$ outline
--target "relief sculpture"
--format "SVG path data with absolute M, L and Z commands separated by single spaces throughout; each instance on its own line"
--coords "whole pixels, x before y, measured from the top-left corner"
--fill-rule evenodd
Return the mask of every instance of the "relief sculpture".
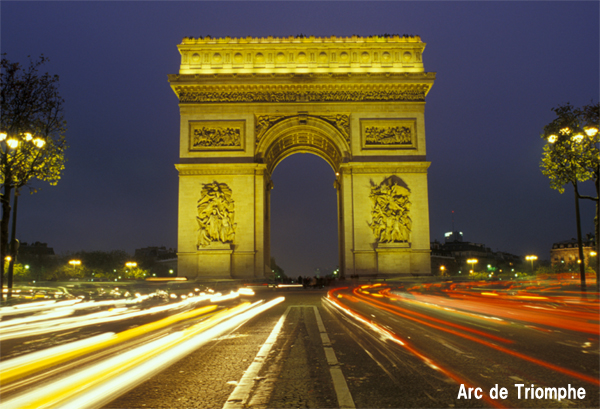
M 345 114 L 337 114 L 333 115 L 326 115 L 320 116 L 320 118 L 330 123 L 338 129 L 342 134 L 347 142 L 350 142 L 350 134 L 349 115 Z
M 365 143 L 368 145 L 411 145 L 412 143 L 411 127 L 400 126 L 382 127 L 370 126 L 365 128 Z
M 197 209 L 197 221 L 199 226 L 198 241 L 197 245 L 198 249 L 209 246 L 212 242 L 231 243 L 234 237 L 236 225 L 234 223 L 234 202 L 232 199 L 232 190 L 224 183 L 215 182 L 204 184 L 201 191 L 201 197 L 198 202 Z
M 370 198 L 372 202 L 372 210 L 371 212 L 372 222 L 369 224 L 377 241 L 381 243 L 406 243 L 410 242 L 410 235 L 412 227 L 412 221 L 410 217 L 410 206 L 411 204 L 409 199 L 410 191 L 401 179 L 396 176 L 392 176 L 385 179 L 380 185 L 376 185 L 372 182 Z
M 193 130 L 192 144 L 192 148 L 227 146 L 241 146 L 241 128 L 223 127 L 203 127 L 201 128 L 197 128 Z
M 424 101 L 429 87 L 428 85 L 416 85 L 414 86 L 406 86 L 398 89 L 394 88 L 382 90 L 331 90 L 321 91 L 313 90 L 284 92 L 262 91 L 245 91 L 241 90 L 228 92 L 218 91 L 199 90 L 180 88 L 176 89 L 181 103 L 233 103 L 272 102 L 363 102 L 392 101 Z
M 255 130 L 256 138 L 256 144 L 258 144 L 266 132 L 277 123 L 285 119 L 295 117 L 299 117 L 299 115 L 258 115 L 257 117 Z M 350 135 L 349 114 L 333 114 L 331 115 L 306 115 L 309 117 L 318 118 L 327 122 L 335 127 L 342 135 L 347 142 L 350 142 Z
M 273 126 L 277 122 L 290 116 L 276 115 L 259 115 L 257 118 L 255 131 L 256 137 L 256 143 L 258 143 L 267 130 Z

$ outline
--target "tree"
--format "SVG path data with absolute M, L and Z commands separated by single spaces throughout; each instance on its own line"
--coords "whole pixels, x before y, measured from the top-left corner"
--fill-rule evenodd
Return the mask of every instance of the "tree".
M 15 204 L 22 187 L 28 186 L 33 194 L 36 190 L 32 184 L 35 179 L 45 181 L 55 186 L 64 171 L 66 143 L 65 137 L 66 127 L 63 105 L 64 101 L 60 96 L 58 90 L 59 76 L 39 73 L 40 67 L 49 60 L 42 55 L 37 61 L 31 61 L 27 68 L 11 62 L 2 53 L 0 77 L 1 82 L 0 101 L 0 173 L 2 218 L 0 222 L 0 259 L 3 263 L 8 253 L 8 234 L 11 211 L 11 195 L 14 190 Z M 14 257 L 16 250 L 14 244 L 10 250 Z M 0 274 L 0 287 L 3 283 L 3 276 Z M 16 224 L 13 219 L 13 231 Z
M 579 214 L 578 199 L 588 199 L 596 202 L 595 231 L 596 254 L 598 253 L 599 239 L 599 224 L 598 215 L 599 193 L 600 154 L 598 146 L 600 142 L 599 124 L 600 110 L 600 103 L 587 105 L 581 108 L 576 108 L 568 103 L 552 109 L 557 116 L 552 122 L 545 126 L 542 138 L 550 142 L 544 146 L 541 164 L 542 173 L 550 178 L 550 187 L 557 190 L 562 194 L 564 190 L 564 185 L 571 184 L 575 190 L 576 206 L 580 254 L 582 260 L 581 237 L 579 222 Z M 578 182 L 584 182 L 589 180 L 595 181 L 596 197 L 579 194 Z M 600 280 L 598 280 L 598 265 L 596 271 L 597 283 L 600 287 Z M 581 263 L 582 279 L 584 283 L 583 263 Z

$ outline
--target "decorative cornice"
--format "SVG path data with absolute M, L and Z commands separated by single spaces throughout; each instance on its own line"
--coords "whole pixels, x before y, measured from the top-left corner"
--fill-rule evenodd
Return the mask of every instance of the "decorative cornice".
M 173 86 L 175 91 L 179 98 L 180 103 L 255 103 L 344 102 L 385 102 L 424 101 L 425 97 L 431 86 L 430 84 L 339 84 L 320 85 L 303 84 L 299 85 L 272 85 L 250 86 L 237 85 L 217 86 Z
M 184 37 L 181 44 L 269 44 L 292 43 L 296 44 L 317 43 L 400 43 L 421 42 L 420 36 L 404 35 L 384 35 L 382 36 L 378 35 L 365 37 L 354 35 L 349 37 L 340 37 L 334 36 L 326 37 L 304 36 L 272 37 L 274 36 L 262 37 L 252 37 L 250 36 L 237 38 L 233 38 L 228 36 L 223 38 L 214 38 L 210 36 L 196 38 L 192 37 Z
M 398 166 L 400 167 L 377 168 L 352 169 L 351 173 L 356 174 L 376 174 L 385 173 L 389 174 L 412 173 L 427 173 L 427 168 L 422 168 L 406 167 Z
M 178 46 L 181 57 L 180 74 L 231 72 L 296 72 L 301 73 L 325 71 L 340 72 L 361 72 L 383 70 L 390 72 L 424 72 L 422 54 L 426 45 L 418 36 L 394 36 L 350 37 L 332 37 L 322 38 L 318 37 L 256 38 L 233 38 L 229 37 L 214 39 L 210 37 L 200 38 L 185 38 Z
M 391 174 L 414 173 L 427 173 L 427 170 L 430 165 L 430 162 L 416 162 L 404 163 L 401 165 L 396 166 L 385 164 L 382 166 L 374 166 L 372 165 L 366 166 L 351 162 L 351 163 L 341 165 L 340 169 L 342 173 L 361 174 Z
M 176 168 L 180 175 L 245 175 L 264 174 L 267 165 L 259 164 L 250 164 L 247 166 L 234 165 L 208 164 L 175 164 Z
M 323 80 L 327 81 L 336 80 L 367 80 L 365 79 L 378 80 L 413 80 L 420 81 L 427 80 L 431 81 L 436 79 L 436 72 L 391 72 L 387 71 L 369 72 L 333 72 L 327 71 L 325 72 L 295 73 L 296 72 L 240 73 L 217 72 L 211 73 L 175 74 L 168 74 L 168 80 L 173 86 L 184 85 L 194 85 L 200 82 L 207 84 L 211 82 L 220 83 L 225 80 L 232 80 L 256 83 L 257 81 L 270 80 L 289 80 L 300 81 L 304 80 L 308 81 Z

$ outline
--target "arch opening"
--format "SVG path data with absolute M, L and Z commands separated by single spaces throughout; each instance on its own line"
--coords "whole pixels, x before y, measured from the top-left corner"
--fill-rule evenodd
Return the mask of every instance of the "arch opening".
M 277 171 L 272 174 L 273 188 L 270 197 L 271 255 L 289 278 L 296 280 L 298 276 L 307 277 L 332 275 L 339 266 L 338 201 L 335 186 L 336 179 L 335 170 L 327 160 L 317 153 L 307 150 L 301 151 L 290 151 L 278 162 Z

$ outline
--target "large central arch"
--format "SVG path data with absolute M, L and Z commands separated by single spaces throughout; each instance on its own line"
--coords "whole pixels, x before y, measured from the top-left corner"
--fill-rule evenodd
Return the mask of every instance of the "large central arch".
M 179 48 L 182 57 L 179 75 L 169 75 L 169 81 L 179 100 L 181 118 L 179 178 L 178 266 L 180 274 L 198 278 L 209 277 L 262 278 L 270 274 L 270 203 L 271 175 L 276 166 L 288 156 L 298 152 L 311 152 L 325 159 L 335 171 L 338 200 L 340 267 L 342 275 L 388 275 L 429 274 L 429 226 L 424 118 L 425 96 L 433 84 L 435 74 L 424 72 L 421 56 L 425 46 L 418 37 L 355 37 L 349 38 L 291 38 L 199 39 L 185 38 Z
M 300 152 L 308 152 L 313 153 L 321 157 L 329 163 L 336 173 L 344 159 L 349 157 L 350 148 L 339 129 L 321 117 L 301 114 L 288 116 L 283 118 L 271 117 L 267 115 L 259 116 L 259 121 L 263 121 L 265 129 L 259 136 L 256 149 L 256 159 L 265 163 L 270 174 L 280 161 L 289 155 Z M 274 123 L 269 127 L 269 119 Z

